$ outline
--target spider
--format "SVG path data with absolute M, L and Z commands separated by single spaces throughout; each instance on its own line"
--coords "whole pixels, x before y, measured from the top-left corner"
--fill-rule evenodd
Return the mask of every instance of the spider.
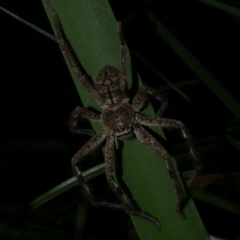
M 102 129 L 87 142 L 72 158 L 72 164 L 73 172 L 85 192 L 87 198 L 92 205 L 98 207 L 106 207 L 124 210 L 127 214 L 134 215 L 154 223 L 157 228 L 160 229 L 160 224 L 158 220 L 152 216 L 132 206 L 130 201 L 115 181 L 113 177 L 113 170 L 115 151 L 119 147 L 119 142 L 134 136 L 142 143 L 150 146 L 164 159 L 178 196 L 176 206 L 176 210 L 181 218 L 186 219 L 183 210 L 186 203 L 186 196 L 176 173 L 173 163 L 169 154 L 157 140 L 149 133 L 145 130 L 144 126 L 159 126 L 168 129 L 176 129 L 180 130 L 188 145 L 193 161 L 195 167 L 191 177 L 187 182 L 187 186 L 190 190 L 194 180 L 201 168 L 201 165 L 189 132 L 182 122 L 176 120 L 163 118 L 158 115 L 155 117 L 147 117 L 139 112 L 147 105 L 149 97 L 153 97 L 162 103 L 161 112 L 165 109 L 167 102 L 155 89 L 145 86 L 139 89 L 136 95 L 134 103 L 130 104 L 127 88 L 126 69 L 126 46 L 122 34 L 121 22 L 118 22 L 118 33 L 120 41 L 120 48 L 121 68 L 119 70 L 111 66 L 104 66 L 98 73 L 94 84 L 91 83 L 78 63 L 64 36 L 61 24 L 57 13 L 50 2 L 47 3 L 52 15 L 58 42 L 62 51 L 65 55 L 77 77 L 81 83 L 103 110 L 101 115 L 90 110 L 80 107 L 76 107 L 70 116 L 69 123 L 69 128 L 72 133 L 82 133 L 78 126 L 78 122 L 80 118 L 102 123 Z M 106 141 L 105 162 L 105 167 L 106 177 L 109 185 L 123 204 L 117 204 L 104 201 L 100 202 L 95 200 L 89 187 L 83 178 L 82 173 L 78 165 L 88 154 L 104 143 Z

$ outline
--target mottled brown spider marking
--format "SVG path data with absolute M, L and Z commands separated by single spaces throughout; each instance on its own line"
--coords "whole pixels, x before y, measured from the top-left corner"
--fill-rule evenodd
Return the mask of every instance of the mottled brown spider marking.
M 160 224 L 158 220 L 150 215 L 132 206 L 129 200 L 113 178 L 113 170 L 115 154 L 115 150 L 118 146 L 119 141 L 134 136 L 141 142 L 152 147 L 164 159 L 178 196 L 176 206 L 176 210 L 181 218 L 186 219 L 183 211 L 187 198 L 177 175 L 171 158 L 168 153 L 158 141 L 149 133 L 142 126 L 159 126 L 168 129 L 175 129 L 180 130 L 188 145 L 194 163 L 195 169 L 188 182 L 188 187 L 191 188 L 194 180 L 201 168 L 201 164 L 191 139 L 190 134 L 186 128 L 181 122 L 171 119 L 166 119 L 159 117 L 146 117 L 139 112 L 147 105 L 149 97 L 153 97 L 162 103 L 161 112 L 165 109 L 167 102 L 156 90 L 144 86 L 138 90 L 134 103 L 130 106 L 127 88 L 126 73 L 126 47 L 122 36 L 121 23 L 118 23 L 118 31 L 120 43 L 121 66 L 119 70 L 111 66 L 106 66 L 101 69 L 93 86 L 76 60 L 64 36 L 58 16 L 51 3 L 47 2 L 48 6 L 52 14 L 58 41 L 62 51 L 66 57 L 79 80 L 89 93 L 102 108 L 103 110 L 102 114 L 98 114 L 78 106 L 70 115 L 69 126 L 72 133 L 82 133 L 78 125 L 79 118 L 83 118 L 102 123 L 102 130 L 88 141 L 72 158 L 72 164 L 73 172 L 79 183 L 83 188 L 86 196 L 93 206 L 100 207 L 106 207 L 124 210 L 128 214 L 134 215 L 154 223 L 157 228 L 160 229 Z M 90 189 L 83 178 L 82 173 L 78 165 L 85 157 L 97 148 L 106 141 L 105 167 L 107 180 L 111 188 L 122 202 L 122 204 L 118 204 L 102 201 L 100 202 L 95 200 Z
M 119 70 L 111 66 L 105 66 L 105 67 L 101 69 L 96 78 L 94 85 L 98 92 L 105 105 L 111 105 L 116 104 L 122 101 L 124 97 L 124 89 L 119 88 L 120 83 L 121 79 L 121 74 Z

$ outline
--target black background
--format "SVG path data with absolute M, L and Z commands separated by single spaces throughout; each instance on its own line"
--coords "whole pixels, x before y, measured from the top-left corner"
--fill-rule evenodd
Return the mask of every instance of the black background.
M 17 211 L 37 197 L 58 184 L 72 177 L 70 162 L 72 156 L 88 138 L 87 136 L 76 137 L 69 133 L 66 123 L 69 115 L 73 108 L 81 103 L 59 49 L 56 43 L 1 11 L 0 15 L 1 37 L 1 68 L 0 107 L 1 111 L 0 126 L 1 144 L 0 148 L 1 170 L 0 178 L 1 194 L 1 221 L 7 220 L 8 226 L 12 231 L 12 239 L 21 239 L 22 230 L 30 223 L 40 225 L 67 235 L 66 239 L 75 234 L 75 216 L 80 192 L 74 189 L 51 202 L 41 209 L 31 212 L 26 211 L 22 214 Z M 226 133 L 236 117 L 188 67 L 157 34 L 154 28 L 147 19 L 144 1 L 122 1 L 118 3 L 111 1 L 116 18 L 120 21 L 134 11 L 136 15 L 123 27 L 124 35 L 130 50 L 138 52 L 149 63 L 174 84 L 193 81 L 194 83 L 181 88 L 193 102 L 190 104 L 169 87 L 152 71 L 133 54 L 134 67 L 139 71 L 144 83 L 155 88 L 163 88 L 162 92 L 169 101 L 169 105 L 163 116 L 181 120 L 190 129 L 204 164 L 203 174 L 219 173 L 226 175 L 239 173 L 239 151 L 227 142 Z M 196 1 L 173 1 L 149 1 L 148 6 L 171 31 L 238 101 L 239 99 L 238 81 L 240 76 L 239 70 L 240 40 L 238 18 Z M 134 233 L 128 218 L 125 214 L 103 210 L 95 210 L 79 200 L 86 211 L 87 236 L 91 235 L 93 239 L 126 239 L 133 239 Z M 239 236 L 234 223 L 239 221 L 239 217 L 202 202 L 196 201 L 200 214 L 209 233 L 230 239 Z M 24 0 L 1 3 L 3 7 L 52 34 L 52 31 L 41 2 Z M 207 190 L 239 203 L 239 192 L 231 192 L 229 179 L 222 185 L 210 186 Z M 70 201 L 72 206 L 40 223 L 36 220 L 42 213 L 51 212 Z M 177 150 L 173 147 L 180 141 L 176 134 L 168 133 L 169 149 L 177 155 Z M 216 149 L 201 152 L 202 147 L 217 143 Z M 105 176 L 97 178 L 96 182 L 105 183 Z M 89 128 L 89 123 L 83 121 L 83 127 Z M 232 135 L 237 139 L 239 135 L 237 131 Z

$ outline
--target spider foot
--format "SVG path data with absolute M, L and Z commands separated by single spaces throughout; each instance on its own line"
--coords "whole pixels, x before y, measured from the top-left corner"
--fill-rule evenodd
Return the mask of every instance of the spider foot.
M 148 221 L 152 222 L 159 231 L 161 229 L 161 225 L 157 219 L 150 215 L 146 213 L 140 211 L 136 211 L 132 209 L 125 209 L 125 212 L 128 214 L 139 217 Z
M 155 219 L 155 221 L 153 222 L 158 230 L 162 229 L 161 228 L 161 226 L 159 222 Z
M 191 178 L 188 179 L 186 183 L 187 187 L 190 192 L 191 193 L 196 177 L 199 173 L 201 169 L 201 167 L 202 167 L 200 163 L 199 163 L 195 170 L 192 172 L 192 174 Z
M 178 212 L 178 213 L 181 219 L 185 220 L 186 219 L 186 215 L 182 212 L 184 211 L 182 211 Z
M 153 223 L 158 230 L 162 229 L 161 228 L 161 225 L 157 219 L 147 214 L 145 214 L 147 218 L 144 217 L 144 219 L 149 221 Z
M 95 134 L 96 133 L 92 130 L 90 129 L 77 129 L 74 133 L 76 134 L 90 136 L 94 136 Z
M 146 213 L 132 209 L 129 207 L 127 207 L 123 204 L 109 202 L 105 202 L 105 201 L 99 203 L 93 202 L 91 200 L 91 204 L 96 207 L 101 207 L 110 208 L 116 210 L 124 210 L 125 213 L 129 215 L 129 214 L 135 216 L 142 218 L 149 221 L 153 223 L 158 230 L 162 229 L 161 228 L 161 226 L 158 220 L 150 215 Z
M 99 205 L 99 206 L 113 209 L 124 210 L 125 208 L 126 207 L 122 204 L 117 203 L 105 202 L 101 202 Z
M 157 112 L 156 117 L 160 118 L 162 115 L 165 109 L 162 107 L 160 107 Z
M 176 205 L 176 210 L 179 215 L 181 219 L 185 220 L 186 218 L 186 216 L 183 211 L 183 203 L 178 202 Z

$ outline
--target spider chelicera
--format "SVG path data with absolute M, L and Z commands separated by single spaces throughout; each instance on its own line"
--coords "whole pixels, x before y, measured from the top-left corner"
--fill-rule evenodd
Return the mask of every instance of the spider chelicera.
M 154 223 L 157 228 L 160 229 L 160 224 L 158 220 L 152 216 L 132 206 L 130 201 L 115 181 L 113 177 L 113 168 L 115 151 L 118 147 L 120 141 L 134 136 L 141 142 L 152 147 L 164 159 L 178 196 L 176 206 L 176 210 L 181 218 L 186 219 L 183 210 L 186 203 L 186 195 L 174 168 L 172 160 L 169 154 L 157 140 L 149 133 L 145 130 L 144 126 L 159 126 L 166 129 L 176 129 L 180 130 L 188 145 L 195 167 L 193 172 L 187 183 L 187 187 L 191 188 L 194 180 L 201 168 L 201 164 L 191 139 L 190 133 L 180 121 L 158 117 L 147 117 L 139 112 L 147 105 L 147 103 L 150 96 L 161 102 L 162 106 L 162 112 L 166 106 L 166 101 L 157 91 L 149 87 L 144 86 L 138 90 L 134 102 L 130 105 L 127 88 L 126 69 L 126 47 L 122 34 L 121 23 L 118 21 L 118 33 L 120 41 L 121 69 L 119 70 L 111 66 L 104 66 L 98 73 L 94 84 L 91 83 L 78 63 L 64 36 L 59 18 L 51 3 L 47 2 L 48 6 L 52 14 L 58 42 L 62 51 L 65 55 L 77 77 L 81 83 L 103 110 L 101 115 L 90 110 L 77 106 L 70 116 L 69 123 L 70 131 L 74 133 L 82 133 L 78 125 L 79 119 L 82 118 L 97 122 L 102 123 L 102 127 L 101 131 L 92 137 L 72 158 L 72 164 L 73 172 L 79 183 L 83 188 L 87 198 L 93 206 L 115 208 L 124 210 L 128 214 L 140 217 Z M 95 200 L 90 189 L 83 178 L 82 173 L 78 165 L 88 154 L 104 143 L 106 141 L 105 160 L 105 167 L 107 180 L 111 188 L 122 202 L 122 204 L 111 203 L 103 201 L 101 202 Z

